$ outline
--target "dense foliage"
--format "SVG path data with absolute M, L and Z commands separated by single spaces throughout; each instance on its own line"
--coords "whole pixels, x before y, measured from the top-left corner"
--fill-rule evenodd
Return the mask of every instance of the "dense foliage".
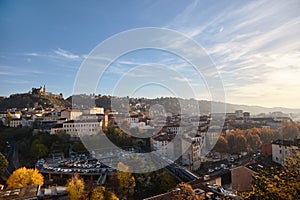
M 84 180 L 81 178 L 80 178 L 78 174 L 73 175 L 68 181 L 67 186 L 67 191 L 69 195 L 70 200 L 84 200 L 85 198 L 84 190 L 85 188 Z
M 118 186 L 119 189 L 123 196 L 127 197 L 129 195 L 133 195 L 135 186 L 136 186 L 135 179 L 133 175 L 129 172 L 129 167 L 124 164 L 121 162 L 119 163 L 118 164 L 118 169 L 119 171 L 117 172 Z
M 6 169 L 8 165 L 8 162 L 2 153 L 0 151 L 0 175 L 2 175 Z
M 215 150 L 221 153 L 229 153 L 233 154 L 237 153 L 244 152 L 254 151 L 261 147 L 261 145 L 265 144 L 269 144 L 273 141 L 279 139 L 292 140 L 299 136 L 300 136 L 300 132 L 298 129 L 299 125 L 292 122 L 282 121 L 282 130 L 278 131 L 265 128 L 254 128 L 243 130 L 237 129 L 231 131 L 225 135 L 222 135 L 219 137 L 214 149 Z
M 245 199 L 274 200 L 272 199 L 281 200 L 285 200 L 292 199 L 290 200 L 298 199 L 300 195 L 300 150 L 294 150 L 294 154 L 289 158 L 286 161 L 281 168 L 273 168 L 269 169 L 261 170 L 258 174 L 254 175 L 254 181 L 252 187 L 253 187 L 253 191 L 244 194 Z
M 23 109 L 23 108 L 27 108 L 39 106 L 43 106 L 45 108 L 49 107 L 53 108 L 60 107 L 71 107 L 71 103 L 69 101 L 65 100 L 62 98 L 52 95 L 43 95 L 35 94 L 26 93 L 22 94 L 16 94 L 12 95 L 8 98 L 5 98 L 0 101 L 0 110 L 3 110 L 10 109 L 12 105 L 16 108 Z
M 97 186 L 99 187 L 94 188 L 92 192 L 92 194 L 90 200 L 119 200 L 119 199 L 113 192 L 106 190 L 106 188 L 102 186 Z
M 8 188 L 19 188 L 24 187 L 30 185 L 38 185 L 42 186 L 44 183 L 44 177 L 40 174 L 38 170 L 34 169 L 28 169 L 24 167 L 22 168 L 20 168 L 14 171 L 12 175 L 8 178 L 7 182 Z
M 190 184 L 184 183 L 178 183 L 176 187 L 178 191 L 176 191 L 178 192 L 169 199 L 172 200 L 201 200 L 205 198 L 196 194 L 195 193 L 193 189 Z

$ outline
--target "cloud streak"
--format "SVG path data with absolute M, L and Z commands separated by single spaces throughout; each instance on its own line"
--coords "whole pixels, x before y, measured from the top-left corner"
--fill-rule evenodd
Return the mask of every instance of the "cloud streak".
M 64 50 L 60 48 L 59 48 L 53 52 L 55 53 L 55 54 L 64 58 L 73 60 L 77 60 L 81 58 L 81 56 L 74 54 L 66 50 Z
M 266 106 L 274 106 L 279 105 L 284 102 L 285 106 L 294 107 L 300 107 L 298 99 L 300 98 L 294 91 L 300 87 L 300 81 L 295 77 L 300 77 L 300 28 L 299 1 L 289 1 L 284 3 L 277 1 L 271 4 L 267 1 L 252 1 L 245 4 L 230 6 L 226 6 L 222 9 L 216 5 L 212 5 L 204 10 L 199 3 L 193 2 L 181 13 L 171 23 L 168 27 L 177 28 L 202 44 L 216 64 L 223 78 L 228 101 L 236 103 L 241 103 L 258 104 Z M 209 10 L 219 10 L 218 15 L 208 16 L 209 19 L 201 21 L 204 16 L 208 15 Z M 194 18 L 201 22 L 195 22 Z M 189 25 L 182 26 L 185 23 Z

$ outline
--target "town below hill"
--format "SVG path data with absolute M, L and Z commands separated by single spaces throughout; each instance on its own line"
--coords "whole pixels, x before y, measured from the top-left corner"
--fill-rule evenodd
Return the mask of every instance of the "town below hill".
M 299 173 L 300 123 L 292 119 L 290 114 L 277 111 L 264 114 L 252 114 L 248 106 L 246 111 L 240 110 L 209 113 L 211 105 L 223 107 L 222 103 L 163 97 L 154 99 L 121 97 L 94 95 L 77 95 L 64 99 L 62 94 L 47 93 L 45 87 L 41 87 L 24 94 L 16 94 L 2 100 L 7 106 L 0 113 L 0 161 L 0 184 L 4 184 L 0 190 L 0 200 L 9 195 L 11 200 L 16 193 L 11 190 L 28 190 L 28 184 L 32 187 L 33 197 L 42 198 L 63 196 L 72 199 L 72 187 L 79 182 L 82 188 L 81 200 L 98 191 L 115 195 L 115 199 L 221 199 L 265 199 L 272 193 L 273 199 L 297 199 L 295 194 L 299 194 Z M 273 186 L 267 190 L 260 185 L 275 182 L 278 188 Z M 18 199 L 26 199 L 20 194 L 30 194 L 26 192 L 18 192 Z M 19 185 L 19 177 L 26 177 L 23 185 Z M 142 169 L 147 169 L 145 173 L 130 173 Z M 111 143 L 119 148 L 111 149 Z M 49 192 L 55 187 L 56 192 Z M 101 199 L 97 197 L 90 199 Z
M 9 109 L 14 109 L 35 108 L 40 107 L 45 108 L 54 108 L 57 110 L 61 110 L 65 108 L 75 108 L 80 109 L 84 107 L 102 107 L 106 110 L 112 110 L 112 100 L 120 100 L 123 102 L 128 102 L 131 106 L 132 112 L 144 112 L 151 106 L 156 104 L 160 105 L 164 108 L 166 113 L 171 113 L 175 114 L 182 113 L 181 106 L 184 105 L 189 105 L 185 113 L 189 113 L 190 115 L 205 114 L 210 114 L 211 112 L 212 104 L 216 110 L 223 110 L 227 113 L 233 112 L 236 110 L 246 110 L 251 113 L 263 117 L 269 116 L 290 117 L 297 122 L 300 118 L 300 109 L 296 109 L 280 107 L 276 107 L 270 108 L 259 106 L 242 105 L 227 103 L 204 100 L 186 99 L 171 97 L 162 97 L 153 99 L 141 98 L 119 97 L 113 97 L 109 95 L 97 95 L 93 94 L 89 95 L 84 94 L 80 95 L 74 95 L 64 99 L 62 94 L 54 94 L 46 92 L 45 88 L 39 87 L 41 88 L 33 88 L 30 92 L 19 94 L 13 94 L 8 97 L 0 97 L 0 111 L 5 111 Z

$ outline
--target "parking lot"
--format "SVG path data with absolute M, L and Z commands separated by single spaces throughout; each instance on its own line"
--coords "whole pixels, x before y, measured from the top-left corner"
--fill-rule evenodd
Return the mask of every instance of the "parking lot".
M 94 158 L 92 158 L 88 155 L 81 155 L 74 157 L 70 158 L 52 159 L 41 159 L 37 161 L 36 168 L 40 171 L 44 173 L 64 173 L 68 174 L 72 173 L 87 174 L 101 174 L 105 172 L 107 170 L 109 170 L 109 172 L 113 172 L 114 170 L 108 166 L 104 164 L 98 160 Z M 106 163 L 109 160 L 105 160 Z M 108 159 L 110 158 L 105 158 Z

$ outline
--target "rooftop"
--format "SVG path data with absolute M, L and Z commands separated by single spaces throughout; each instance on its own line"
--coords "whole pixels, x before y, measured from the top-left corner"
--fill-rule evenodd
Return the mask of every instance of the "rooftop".
M 273 144 L 281 145 L 286 146 L 296 146 L 300 148 L 300 138 L 298 138 L 294 140 L 277 140 L 272 143 Z
M 27 186 L 22 188 L 12 189 L 8 189 L 0 190 L 0 200 L 20 200 L 33 199 L 37 197 L 37 195 L 39 187 L 40 186 L 36 185 L 34 186 Z

